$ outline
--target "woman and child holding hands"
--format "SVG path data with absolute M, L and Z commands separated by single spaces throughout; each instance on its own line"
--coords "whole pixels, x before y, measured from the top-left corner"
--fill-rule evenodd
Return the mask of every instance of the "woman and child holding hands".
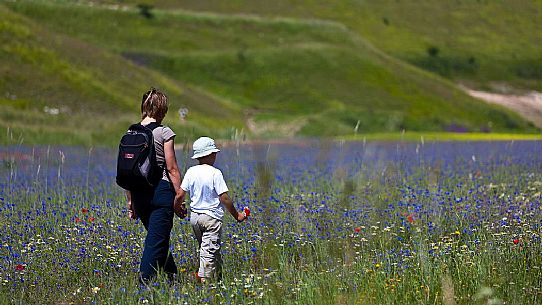
M 194 142 L 192 159 L 196 159 L 199 164 L 189 168 L 183 179 L 177 164 L 174 147 L 175 133 L 168 127 L 160 125 L 168 110 L 168 98 L 163 92 L 152 89 L 143 95 L 141 106 L 142 120 L 139 124 L 152 130 L 157 165 L 164 170 L 158 183 L 151 187 L 139 187 L 126 190 L 129 216 L 134 219 L 139 218 L 147 231 L 140 267 L 140 281 L 145 283 L 154 278 L 159 270 L 164 271 L 171 279 L 177 272 L 177 267 L 169 250 L 174 214 L 182 218 L 188 216 L 184 202 L 186 195 L 190 195 L 190 222 L 199 247 L 200 262 L 197 277 L 202 283 L 212 278 L 220 279 L 222 262 L 220 249 L 224 208 L 240 223 L 247 218 L 247 212 L 238 212 L 228 194 L 228 189 L 221 171 L 213 166 L 219 151 L 213 139 L 206 137 L 201 137 Z

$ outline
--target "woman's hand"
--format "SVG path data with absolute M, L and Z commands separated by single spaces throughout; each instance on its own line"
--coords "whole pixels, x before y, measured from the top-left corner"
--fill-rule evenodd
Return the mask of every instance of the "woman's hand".
M 180 200 L 175 200 L 174 203 L 173 208 L 175 213 L 179 218 L 183 219 L 187 216 L 188 212 L 185 203 Z
M 175 214 L 182 219 L 186 217 L 188 213 L 184 200 L 185 194 L 184 189 L 183 191 L 180 187 L 179 190 L 176 194 L 175 199 L 174 197 L 173 207 Z
M 133 206 L 131 198 L 131 194 L 128 190 L 126 193 L 127 201 L 128 217 L 131 219 L 137 219 L 138 217 Z
M 134 209 L 133 208 L 133 207 L 130 202 L 128 209 L 128 215 L 130 219 L 137 219 L 138 217 Z

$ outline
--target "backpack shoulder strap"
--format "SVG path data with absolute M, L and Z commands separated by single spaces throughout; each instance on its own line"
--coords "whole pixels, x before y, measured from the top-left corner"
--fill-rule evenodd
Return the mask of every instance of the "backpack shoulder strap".
M 151 122 L 151 123 L 145 126 L 143 127 L 145 127 L 151 130 L 151 131 L 158 127 L 161 127 L 162 125 L 156 122 Z
M 141 123 L 137 123 L 130 125 L 129 130 L 141 130 L 150 129 L 151 131 L 158 127 L 164 126 L 156 122 L 152 122 L 147 125 L 141 125 Z
M 161 127 L 163 125 L 156 123 L 158 122 L 150 122 L 150 123 L 144 126 L 140 124 L 138 125 L 142 128 L 149 129 L 151 131 L 155 130 L 157 127 Z
M 137 123 L 130 125 L 131 126 L 127 129 L 130 130 L 142 130 L 142 128 L 144 128 L 140 123 Z
M 153 130 L 159 127 L 163 127 L 164 126 L 156 122 L 152 122 L 147 125 L 143 127 L 146 128 L 151 131 L 151 135 Z M 162 172 L 165 171 L 167 178 L 171 181 L 169 174 L 166 168 L 165 161 L 165 155 L 164 158 L 164 164 L 163 166 L 159 166 L 162 170 Z M 154 135 L 153 136 L 154 138 Z

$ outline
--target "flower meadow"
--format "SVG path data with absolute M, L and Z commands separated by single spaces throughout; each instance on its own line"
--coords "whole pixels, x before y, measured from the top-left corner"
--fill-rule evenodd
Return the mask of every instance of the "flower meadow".
M 160 276 L 149 286 L 140 286 L 137 276 L 145 231 L 139 221 L 128 219 L 124 194 L 115 183 L 116 150 L 107 148 L 9 146 L 0 148 L 0 304 L 446 304 L 542 304 L 542 298 L 542 153 L 542 141 L 488 142 L 425 142 L 367 142 L 305 141 L 297 143 L 224 144 L 215 165 L 222 170 L 238 209 L 249 206 L 252 212 L 247 222 L 237 224 L 229 214 L 225 216 L 223 243 L 224 272 L 222 281 L 201 285 L 193 277 L 198 265 L 197 249 L 188 220 L 175 219 L 171 248 L 180 272 L 172 283 Z M 193 164 L 185 150 L 177 150 L 180 167 L 185 169 Z

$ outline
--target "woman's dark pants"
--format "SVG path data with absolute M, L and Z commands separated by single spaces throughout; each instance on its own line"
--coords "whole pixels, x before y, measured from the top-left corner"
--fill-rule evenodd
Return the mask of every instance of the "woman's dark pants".
M 140 267 L 141 279 L 144 283 L 156 276 L 158 270 L 162 270 L 170 277 L 177 272 L 177 268 L 173 258 L 169 251 L 170 239 L 170 235 L 173 225 L 174 212 L 173 209 L 173 202 L 175 193 L 171 184 L 168 181 L 162 180 L 155 189 L 132 191 L 132 202 L 136 213 L 142 222 L 147 232 Z

